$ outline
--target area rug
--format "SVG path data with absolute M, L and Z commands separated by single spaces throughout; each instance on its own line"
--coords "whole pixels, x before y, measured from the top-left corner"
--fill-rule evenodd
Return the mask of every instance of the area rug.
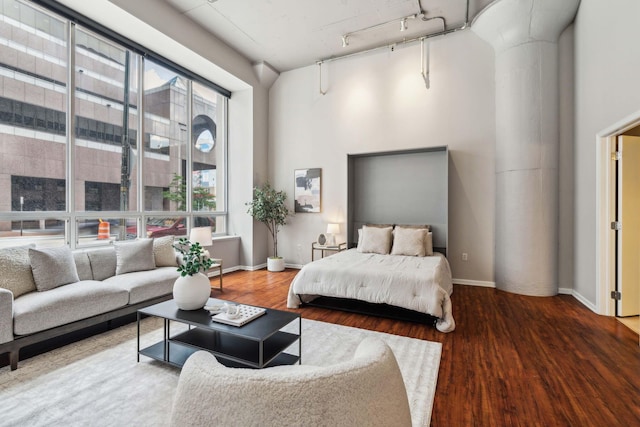
M 136 324 L 134 323 L 78 342 L 20 362 L 18 371 L 10 371 L 8 366 L 0 369 L 0 426 L 122 426 L 126 425 L 145 426 L 166 426 L 170 417 L 171 406 L 180 370 L 142 356 L 140 362 L 136 362 Z M 441 344 L 427 341 L 303 319 L 302 324 L 302 364 L 326 366 L 352 357 L 359 342 L 367 336 L 375 336 L 385 341 L 392 349 L 398 361 L 407 390 L 414 426 L 429 426 L 441 354 Z M 141 321 L 141 346 L 150 345 L 162 339 L 162 319 L 148 318 Z M 172 330 L 178 331 L 185 326 L 174 322 Z

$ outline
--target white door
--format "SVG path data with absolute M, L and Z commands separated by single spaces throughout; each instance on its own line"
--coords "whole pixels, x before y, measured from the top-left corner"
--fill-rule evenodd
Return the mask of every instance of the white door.
M 617 211 L 618 221 L 621 225 L 617 240 L 617 290 L 620 294 L 620 298 L 617 302 L 616 311 L 616 316 L 634 316 L 640 314 L 640 137 L 630 136 L 618 136 L 618 150 L 621 154 L 618 164 L 617 195 Z

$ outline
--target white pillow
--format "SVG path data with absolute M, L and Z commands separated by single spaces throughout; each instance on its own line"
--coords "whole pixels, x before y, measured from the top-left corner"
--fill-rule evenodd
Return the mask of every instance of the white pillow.
M 393 244 L 391 254 L 396 255 L 416 256 L 423 257 L 425 256 L 425 236 L 428 230 L 425 228 L 420 229 L 418 228 L 406 228 L 396 226 L 393 232 Z
M 117 241 L 114 243 L 117 261 L 116 266 L 116 275 L 122 274 L 130 272 L 151 270 L 155 268 L 155 261 L 153 251 L 153 239 L 141 239 L 136 241 Z
M 3 273 L 0 277 L 0 288 L 5 288 L 12 292 L 14 299 L 20 296 L 37 290 L 33 277 L 30 262 L 28 250 L 35 247 L 33 243 L 25 246 L 9 247 L 0 249 L 0 269 Z
M 169 235 L 158 238 L 154 238 L 153 243 L 153 250 L 156 267 L 162 267 L 166 266 L 171 267 L 178 267 L 176 256 L 176 252 L 173 245 L 174 243 L 174 235 Z
M 38 291 L 47 291 L 66 284 L 78 282 L 79 278 L 74 258 L 71 249 L 67 246 L 37 249 L 33 248 L 29 248 L 29 256 L 34 280 Z
M 434 255 L 433 248 L 433 234 L 430 230 L 425 236 L 424 243 L 425 241 L 425 256 L 432 256 Z
M 364 253 L 374 253 L 386 255 L 390 252 L 392 240 L 392 227 L 371 227 L 364 225 L 362 231 L 362 244 L 358 246 L 357 251 Z

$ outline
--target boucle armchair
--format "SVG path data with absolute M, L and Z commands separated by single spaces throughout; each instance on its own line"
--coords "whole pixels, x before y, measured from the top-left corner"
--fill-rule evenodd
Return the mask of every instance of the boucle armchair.
M 360 343 L 352 359 L 326 367 L 300 365 L 282 366 L 256 370 L 241 368 L 228 368 L 219 363 L 211 353 L 200 351 L 189 358 L 182 369 L 173 405 L 171 420 L 171 426 L 350 426 L 411 426 L 411 416 L 405 386 L 394 354 L 384 342 L 375 338 L 367 338 Z

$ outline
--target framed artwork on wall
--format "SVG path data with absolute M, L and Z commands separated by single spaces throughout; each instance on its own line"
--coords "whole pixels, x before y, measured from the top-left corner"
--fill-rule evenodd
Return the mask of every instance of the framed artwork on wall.
M 311 168 L 309 169 L 296 169 L 294 173 L 295 179 L 294 197 L 295 213 L 317 213 L 321 212 L 321 168 Z

